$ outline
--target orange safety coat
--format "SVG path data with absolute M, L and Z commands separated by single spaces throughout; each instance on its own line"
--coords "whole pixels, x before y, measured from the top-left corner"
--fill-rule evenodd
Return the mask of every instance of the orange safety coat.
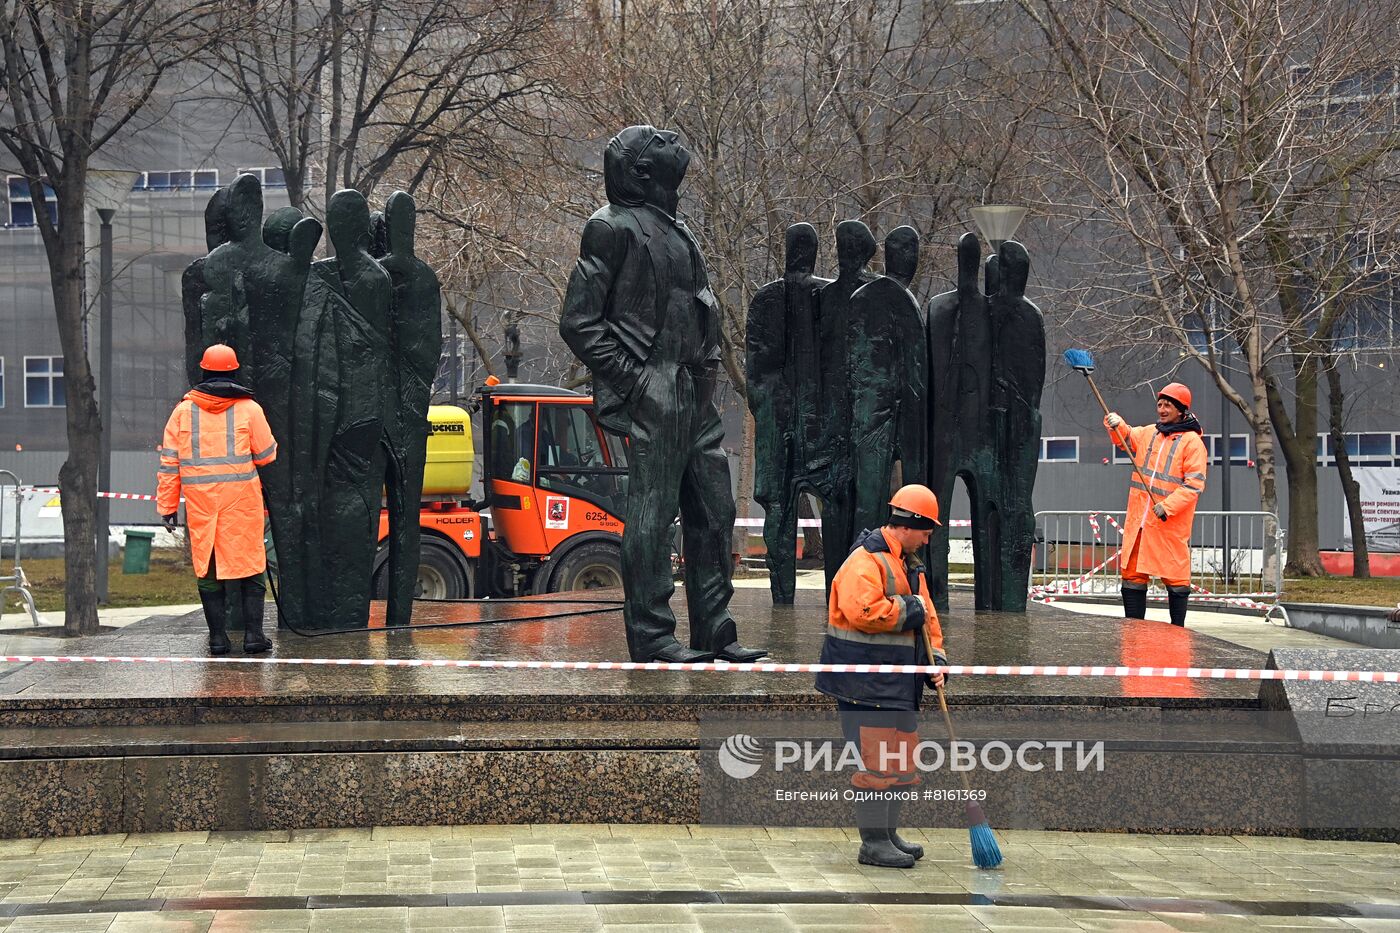
M 257 468 L 274 461 L 278 449 L 261 406 L 250 397 L 219 397 L 196 389 L 189 392 L 174 409 L 165 428 L 158 472 L 157 506 L 161 515 L 176 514 L 183 489 L 193 560 L 197 576 L 205 578 L 213 555 L 218 579 L 238 579 L 262 574 L 266 568 L 262 490 Z
M 913 574 L 913 584 L 899 545 L 879 529 L 865 533 L 833 579 L 826 636 L 820 660 L 825 664 L 931 664 L 919 622 L 930 631 L 938 663 L 946 663 L 941 628 L 922 573 Z M 816 689 L 839 700 L 885 709 L 918 710 L 924 677 L 914 674 L 850 673 L 820 673 L 816 680 Z
M 1134 556 L 1137 573 L 1172 580 L 1188 580 L 1190 576 L 1190 538 L 1197 502 L 1206 485 L 1207 453 L 1200 434 L 1192 430 L 1164 436 L 1154 425 L 1134 427 L 1123 424 L 1109 432 L 1111 441 L 1131 455 L 1139 470 L 1130 474 L 1130 487 L 1120 562 L 1120 567 L 1127 567 Z M 1144 478 L 1158 502 L 1163 505 L 1168 517 L 1164 522 L 1154 515 Z

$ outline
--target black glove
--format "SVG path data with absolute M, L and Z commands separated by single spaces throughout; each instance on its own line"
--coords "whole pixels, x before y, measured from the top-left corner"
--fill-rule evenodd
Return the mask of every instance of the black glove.
M 1153 509 L 1154 513 L 1161 521 L 1165 522 L 1168 517 L 1165 507 L 1161 503 L 1157 503 Z
M 179 527 L 178 512 L 161 516 L 162 523 L 165 529 L 172 532 Z
M 906 611 L 904 620 L 901 626 L 901 631 L 916 631 L 922 628 L 927 620 L 922 602 L 916 596 L 902 595 L 895 597 L 904 601 Z

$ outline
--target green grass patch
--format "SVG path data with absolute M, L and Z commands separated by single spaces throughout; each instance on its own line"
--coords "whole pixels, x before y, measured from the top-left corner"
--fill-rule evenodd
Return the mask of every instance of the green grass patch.
M 1283 599 L 1292 602 L 1328 603 L 1346 605 L 1382 607 L 1393 607 L 1400 603 L 1400 577 L 1380 577 L 1365 579 L 1341 576 L 1322 577 L 1289 579 L 1285 581 Z
M 189 560 L 181 549 L 163 548 L 152 551 L 149 574 L 123 574 L 121 557 L 112 558 L 109 567 L 109 606 L 114 608 L 198 603 L 194 573 Z M 64 608 L 64 564 L 61 558 L 46 559 L 24 559 L 23 564 L 37 608 L 42 612 L 61 612 Z M 7 594 L 6 613 L 15 610 L 13 594 Z M 10 565 L 7 559 L 3 564 L 7 573 Z

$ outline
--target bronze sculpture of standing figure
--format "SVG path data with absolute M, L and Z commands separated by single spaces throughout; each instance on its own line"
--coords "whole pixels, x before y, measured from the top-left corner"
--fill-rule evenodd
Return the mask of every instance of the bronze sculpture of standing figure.
M 767 652 L 741 646 L 728 606 L 733 591 L 730 546 L 735 510 L 716 394 L 720 366 L 718 301 L 709 285 L 705 264 L 693 235 L 677 217 L 678 191 L 691 157 L 674 132 L 633 125 L 612 138 L 603 155 L 608 204 L 596 211 L 584 227 L 578 259 L 563 304 L 559 331 L 572 350 L 591 369 L 600 424 L 629 438 L 629 484 L 621 558 L 629 654 L 636 661 L 754 660 Z M 676 618 L 671 608 L 670 533 L 678 511 L 682 527 L 691 647 L 686 648 L 675 638 Z
M 760 287 L 751 300 L 747 322 L 745 367 L 748 388 L 747 401 L 755 420 L 756 469 L 753 496 L 764 508 L 765 561 L 768 568 L 773 604 L 790 606 L 795 600 L 796 540 L 799 494 L 808 484 L 807 451 L 816 446 L 808 438 L 820 438 L 816 384 L 811 377 L 818 367 L 817 303 L 820 290 L 831 281 L 814 275 L 818 246 L 817 232 L 811 225 L 799 222 L 786 230 L 785 275 Z

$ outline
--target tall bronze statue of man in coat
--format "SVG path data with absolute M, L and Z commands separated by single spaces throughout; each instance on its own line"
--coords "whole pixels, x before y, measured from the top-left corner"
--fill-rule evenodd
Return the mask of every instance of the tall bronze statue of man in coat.
M 599 420 L 605 428 L 629 437 L 629 486 L 621 558 L 625 597 L 624 612 L 630 655 L 636 661 L 699 662 L 718 658 L 738 662 L 753 661 L 767 652 L 741 646 L 728 605 L 733 592 L 730 547 L 735 511 L 727 459 L 721 445 L 723 431 L 715 396 L 720 366 L 718 305 L 694 236 L 676 216 L 679 188 L 691 157 L 674 132 L 635 125 L 622 131 L 605 147 L 604 171 L 608 203 L 592 215 L 583 231 L 579 257 L 564 300 L 559 331 L 574 353 L 591 369 Z M 690 640 L 688 649 L 675 638 L 676 618 L 671 609 L 670 529 L 678 511 L 681 518 Z

